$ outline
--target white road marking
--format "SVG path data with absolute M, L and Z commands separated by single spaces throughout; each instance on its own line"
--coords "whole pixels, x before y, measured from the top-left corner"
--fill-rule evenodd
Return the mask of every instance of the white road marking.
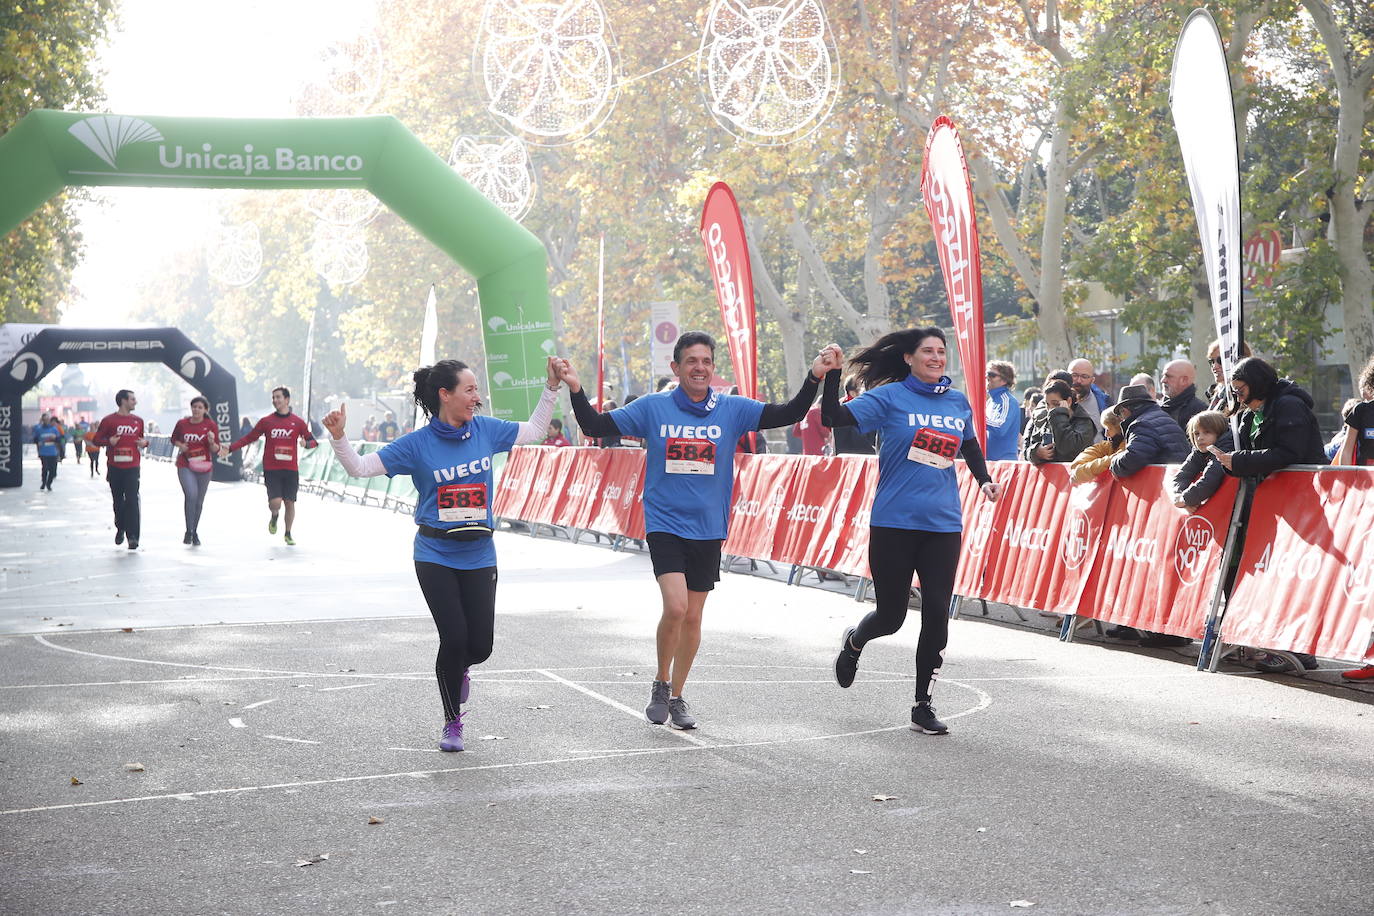
M 643 723 L 648 724 L 643 712 L 553 673 L 547 670 L 542 669 L 537 672 L 554 681 L 572 688 L 605 704 L 628 714 Z M 687 731 L 669 728 L 669 732 L 690 743 L 704 748 L 713 746 Z
M 270 734 L 263 734 L 261 737 L 274 740 L 311 745 L 317 745 L 322 743 L 318 741 Z
M 326 688 L 319 688 L 316 692 L 326 692 L 365 688 L 379 686 L 374 683 L 360 683 Z
M 242 707 L 242 710 L 245 711 L 261 707 L 271 703 L 276 702 L 278 698 L 274 697 L 256 702 Z
M 228 719 L 229 724 L 231 727 L 241 729 L 246 728 L 246 726 L 242 719 L 238 717 L 233 717 Z

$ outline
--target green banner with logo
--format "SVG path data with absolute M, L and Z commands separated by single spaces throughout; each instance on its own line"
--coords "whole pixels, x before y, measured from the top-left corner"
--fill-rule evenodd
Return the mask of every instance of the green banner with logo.
M 477 279 L 489 377 L 491 414 L 499 418 L 523 420 L 533 411 L 545 379 L 545 357 L 554 352 L 545 252 L 540 241 L 473 188 L 393 117 L 294 119 L 210 119 L 78 113 L 42 110 L 31 112 L 0 139 L 0 235 L 5 234 L 67 185 L 220 188 L 366 188 Z M 439 358 L 463 358 L 465 354 L 447 352 L 442 338 L 436 347 Z

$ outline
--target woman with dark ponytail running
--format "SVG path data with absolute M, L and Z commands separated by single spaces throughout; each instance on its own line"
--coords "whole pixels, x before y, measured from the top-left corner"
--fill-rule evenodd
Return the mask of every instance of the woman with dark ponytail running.
M 492 457 L 515 446 L 542 440 L 550 420 L 560 382 L 550 357 L 546 385 L 531 420 L 521 423 L 475 415 L 482 402 L 474 373 L 460 360 L 444 360 L 414 372 L 414 399 L 429 417 L 429 423 L 365 456 L 358 455 L 345 436 L 346 414 L 342 406 L 323 420 L 343 469 L 354 477 L 409 475 L 418 493 L 415 514 L 414 559 L 417 579 L 441 638 L 435 667 L 445 722 L 439 746 L 442 751 L 463 751 L 462 707 L 469 699 L 469 668 L 486 660 L 493 650 L 497 566 L 490 501 L 492 490 Z
M 917 645 L 915 698 L 910 729 L 933 735 L 945 735 L 949 729 L 937 718 L 931 702 L 948 637 L 948 615 L 961 545 L 962 515 L 954 458 L 963 457 L 987 499 L 996 501 L 1000 487 L 991 481 L 975 433 L 968 399 L 944 374 L 947 362 L 945 337 L 937 326 L 889 333 L 850 361 L 867 392 L 843 405 L 839 401 L 839 371 L 828 371 L 822 396 L 823 423 L 833 428 L 856 426 L 864 433 L 880 431 L 879 478 L 871 514 L 869 561 L 877 606 L 857 626 L 845 629 L 834 672 L 842 689 L 853 684 L 862 648 L 872 639 L 896 633 L 906 618 L 913 574 L 919 577 L 921 596 L 921 629 Z M 842 358 L 837 347 L 832 347 L 836 362 Z

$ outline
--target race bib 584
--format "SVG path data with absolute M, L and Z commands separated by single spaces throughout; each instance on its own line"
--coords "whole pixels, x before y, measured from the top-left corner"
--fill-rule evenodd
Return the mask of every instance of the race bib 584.
M 716 454 L 716 445 L 708 439 L 684 438 L 669 437 L 666 441 L 666 453 L 665 472 L 671 474 L 714 475 Z

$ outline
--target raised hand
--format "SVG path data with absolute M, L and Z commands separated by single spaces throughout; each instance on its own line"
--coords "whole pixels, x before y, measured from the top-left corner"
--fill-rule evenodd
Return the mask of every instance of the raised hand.
M 333 438 L 337 440 L 345 438 L 346 416 L 346 402 L 341 402 L 339 408 L 326 415 L 322 422 Z
M 843 369 L 843 354 L 838 345 L 831 344 L 821 350 L 812 363 L 811 372 L 819 378 L 823 378 L 827 371 Z
M 560 372 L 561 363 L 566 362 L 557 356 L 549 356 L 547 360 L 547 387 L 555 390 L 560 387 L 562 380 Z
M 581 385 L 577 373 L 568 360 L 560 358 L 558 369 L 559 379 L 568 385 L 570 390 L 574 392 L 581 390 Z

